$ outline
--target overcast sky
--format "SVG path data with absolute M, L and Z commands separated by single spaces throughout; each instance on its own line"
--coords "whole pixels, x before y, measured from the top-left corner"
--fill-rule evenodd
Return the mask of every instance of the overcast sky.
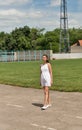
M 59 27 L 60 25 L 60 1 L 62 0 L 0 0 L 0 32 L 3 31 L 8 32 L 12 31 L 15 27 L 22 27 L 26 25 L 30 27 L 46 28 L 45 29 L 47 30 L 52 30 Z M 82 0 L 67 0 L 68 6 L 68 14 L 69 24 L 69 28 L 72 27 L 81 27 L 82 29 Z

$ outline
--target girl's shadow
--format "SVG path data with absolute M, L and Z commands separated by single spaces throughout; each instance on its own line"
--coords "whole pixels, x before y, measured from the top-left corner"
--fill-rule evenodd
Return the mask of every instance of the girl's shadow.
M 40 103 L 33 103 L 31 104 L 37 107 L 42 107 L 44 105 Z

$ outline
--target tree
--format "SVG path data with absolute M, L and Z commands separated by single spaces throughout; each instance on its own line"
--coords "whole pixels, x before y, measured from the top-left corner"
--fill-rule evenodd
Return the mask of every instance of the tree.
M 60 33 L 60 29 L 55 29 L 52 31 L 48 31 L 44 33 L 45 28 L 31 28 L 27 26 L 23 26 L 25 27 L 16 28 L 10 33 L 0 32 L 0 49 L 3 50 L 8 50 L 10 51 L 15 50 L 13 51 L 22 50 L 31 50 L 29 49 L 41 50 L 52 49 L 54 53 L 55 52 L 59 52 L 59 43 Z M 70 39 L 70 45 L 71 45 L 77 42 L 77 41 L 82 39 L 82 29 L 78 28 L 79 29 L 72 28 L 74 29 L 69 29 Z

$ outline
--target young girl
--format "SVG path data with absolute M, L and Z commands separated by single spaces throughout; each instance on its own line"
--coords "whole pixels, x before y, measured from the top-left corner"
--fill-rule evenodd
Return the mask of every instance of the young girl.
M 52 68 L 50 63 L 49 62 L 48 57 L 45 53 L 42 58 L 43 62 L 43 64 L 41 66 L 41 86 L 43 87 L 44 93 L 44 104 L 42 108 L 44 110 L 51 106 L 50 100 L 49 89 L 50 85 L 51 86 L 53 82 L 52 75 Z

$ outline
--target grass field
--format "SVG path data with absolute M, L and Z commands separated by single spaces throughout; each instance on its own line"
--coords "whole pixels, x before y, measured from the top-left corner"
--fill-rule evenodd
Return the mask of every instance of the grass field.
M 18 86 L 27 87 L 40 88 L 40 67 L 41 61 L 30 61 L 26 62 L 20 62 L 0 63 L 0 84 L 8 84 Z M 74 91 L 82 92 L 82 59 L 75 59 L 73 60 L 57 60 L 51 61 L 52 66 L 53 70 L 53 74 L 54 80 L 53 86 L 51 88 L 52 90 L 65 91 L 76 92 Z

